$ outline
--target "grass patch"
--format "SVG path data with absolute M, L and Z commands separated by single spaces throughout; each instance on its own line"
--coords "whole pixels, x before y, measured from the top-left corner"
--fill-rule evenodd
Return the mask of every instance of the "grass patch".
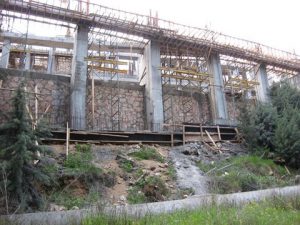
M 129 155 L 141 160 L 154 160 L 163 163 L 165 161 L 163 157 L 159 154 L 155 148 L 147 147 L 143 146 L 140 151 L 134 152 L 129 154 Z
M 93 203 L 98 202 L 101 197 L 100 193 L 95 191 L 92 191 L 92 189 L 89 193 L 83 196 L 78 196 L 71 193 L 67 191 L 63 192 L 56 192 L 52 194 L 50 200 L 56 204 L 59 205 L 61 205 L 67 208 L 68 209 L 72 209 L 72 207 L 76 206 L 79 208 L 81 208 L 85 206 L 89 206 Z
M 69 154 L 68 157 L 64 163 L 64 166 L 66 170 L 70 172 L 85 173 L 101 173 L 102 171 L 101 169 L 97 167 L 91 162 L 93 158 L 90 145 L 76 145 L 75 147 L 76 151 L 72 153 Z
M 170 179 L 175 180 L 176 178 L 176 170 L 173 164 L 170 163 L 168 166 L 167 174 Z
M 114 215 L 106 216 L 102 214 L 92 217 L 87 218 L 82 221 L 82 225 L 109 225 L 107 224 L 121 225 L 125 224 L 130 225 L 142 225 L 146 224 L 157 225 L 165 224 L 172 225 L 196 225 L 203 224 L 226 225 L 246 225 L 255 224 L 272 225 L 276 224 L 287 225 L 296 225 L 300 224 L 300 199 L 298 198 L 292 200 L 288 200 L 278 199 L 280 200 L 248 204 L 242 207 L 237 208 L 230 205 L 215 206 L 189 211 L 178 211 L 170 214 L 154 215 L 149 215 L 139 218 L 134 218 L 124 215 L 118 216 Z
M 135 204 L 139 203 L 152 202 L 162 201 L 165 200 L 165 197 L 168 196 L 169 192 L 168 188 L 166 187 L 165 183 L 160 177 L 156 176 L 149 176 L 147 177 L 142 179 L 132 187 L 129 191 L 127 199 L 130 204 Z
M 283 186 L 287 185 L 292 184 L 291 177 L 287 172 L 284 167 L 276 164 L 271 160 L 262 159 L 256 156 L 244 156 L 240 157 L 234 157 L 228 160 L 223 161 L 219 163 L 211 164 L 206 164 L 199 162 L 198 165 L 199 168 L 208 175 L 212 177 L 210 184 L 213 192 L 218 193 L 231 193 L 243 191 L 249 191 L 268 188 L 273 187 Z
M 127 201 L 131 204 L 138 204 L 147 202 L 147 199 L 145 195 L 140 189 L 141 188 L 134 186 L 136 187 L 134 187 L 128 191 Z
M 134 164 L 133 162 L 129 160 L 123 159 L 123 160 L 119 162 L 119 164 L 120 168 L 124 170 L 125 172 L 129 173 L 133 172 L 134 168 Z

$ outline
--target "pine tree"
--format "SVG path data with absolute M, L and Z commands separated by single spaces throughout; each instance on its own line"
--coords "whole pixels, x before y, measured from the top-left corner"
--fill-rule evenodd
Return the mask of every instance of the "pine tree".
M 8 182 L 7 183 L 7 187 L 10 197 L 10 202 L 16 202 L 19 206 L 19 211 L 29 210 L 33 208 L 38 208 L 42 206 L 42 199 L 40 194 L 36 188 L 36 184 L 46 183 L 49 182 L 49 177 L 40 170 L 34 163 L 34 161 L 39 159 L 37 152 L 43 152 L 43 148 L 36 143 L 39 141 L 39 132 L 33 130 L 29 119 L 26 112 L 24 86 L 21 84 L 18 88 L 13 99 L 13 108 L 10 120 L 6 123 L 0 126 L 0 161 L 2 165 L 7 173 Z M 1 185 L 3 185 L 3 180 L 0 179 Z

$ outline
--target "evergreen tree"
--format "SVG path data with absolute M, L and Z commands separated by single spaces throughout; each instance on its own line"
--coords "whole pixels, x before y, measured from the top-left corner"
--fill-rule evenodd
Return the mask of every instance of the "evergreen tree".
M 39 159 L 38 152 L 43 152 L 43 148 L 36 143 L 39 141 L 39 132 L 32 129 L 31 123 L 26 113 L 25 100 L 25 95 L 22 83 L 18 88 L 13 99 L 13 108 L 10 120 L 6 123 L 0 126 L 0 159 L 2 166 L 7 172 L 7 179 L 8 177 L 7 187 L 10 197 L 10 203 L 14 202 L 14 203 L 19 205 L 19 211 L 29 210 L 32 208 L 38 208 L 42 206 L 42 198 L 36 187 L 39 184 L 45 183 L 49 182 L 49 177 L 40 170 L 34 163 L 34 161 Z M 0 179 L 1 184 L 2 186 L 4 181 Z

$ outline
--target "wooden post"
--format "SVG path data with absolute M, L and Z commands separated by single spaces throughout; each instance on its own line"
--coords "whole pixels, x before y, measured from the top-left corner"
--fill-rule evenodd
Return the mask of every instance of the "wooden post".
M 185 145 L 185 126 L 183 124 L 183 145 Z
M 172 130 L 171 137 L 171 147 L 175 146 L 174 145 L 174 135 Z
M 66 136 L 66 158 L 68 158 L 69 148 L 69 143 L 70 133 L 70 129 L 68 125 L 68 121 L 67 123 Z
M 200 125 L 201 137 L 203 141 L 203 128 L 201 123 Z
M 35 129 L 37 125 L 38 119 L 38 100 L 37 96 L 38 90 L 37 85 L 35 85 L 35 89 L 34 93 L 36 94 L 34 94 L 35 100 L 35 114 L 34 129 Z
M 218 135 L 219 139 L 219 141 L 221 141 L 221 137 L 220 128 L 221 127 L 217 126 Z
M 93 69 L 93 65 L 91 70 L 92 86 L 92 127 L 94 131 L 95 125 L 95 101 L 94 92 L 95 94 L 94 85 L 94 80 Z

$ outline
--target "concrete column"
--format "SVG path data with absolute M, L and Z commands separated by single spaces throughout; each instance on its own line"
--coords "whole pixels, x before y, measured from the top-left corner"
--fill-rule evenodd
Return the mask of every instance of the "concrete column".
M 70 112 L 71 128 L 80 130 L 84 130 L 86 127 L 86 94 L 87 72 L 87 63 L 84 59 L 88 53 L 88 37 L 89 27 L 82 25 L 78 25 L 77 30 L 75 37 L 74 50 L 73 54 L 72 67 L 71 81 Z
M 220 59 L 219 55 L 215 54 L 212 54 L 209 59 L 208 64 L 209 62 L 209 68 L 211 75 L 212 73 L 212 78 L 211 80 L 213 85 L 211 87 L 211 108 L 213 120 L 215 124 L 226 125 L 228 121 L 228 118 L 227 105 L 225 97 L 223 80 Z
M 146 107 L 146 117 L 148 128 L 154 131 L 160 131 L 162 125 L 164 121 L 163 114 L 162 88 L 161 77 L 161 71 L 159 70 L 160 64 L 160 47 L 158 43 L 151 40 L 148 45 L 145 47 L 144 54 L 143 58 L 146 69 L 145 87 Z
M 11 47 L 11 43 L 9 39 L 4 39 L 3 43 L 2 54 L 0 61 L 0 67 L 3 68 L 8 68 L 9 62 L 10 51 Z
M 30 49 L 27 53 L 26 51 L 25 65 L 25 70 L 31 70 L 31 56 Z
M 257 80 L 259 83 L 259 85 L 257 87 L 257 99 L 262 102 L 264 102 L 264 103 L 269 101 L 268 90 L 269 87 L 267 74 L 266 67 L 264 64 L 262 64 L 258 66 L 257 71 Z
M 51 48 L 49 51 L 48 57 L 48 61 L 47 72 L 49 74 L 55 74 L 56 71 L 55 70 L 56 65 L 55 64 L 55 48 Z

